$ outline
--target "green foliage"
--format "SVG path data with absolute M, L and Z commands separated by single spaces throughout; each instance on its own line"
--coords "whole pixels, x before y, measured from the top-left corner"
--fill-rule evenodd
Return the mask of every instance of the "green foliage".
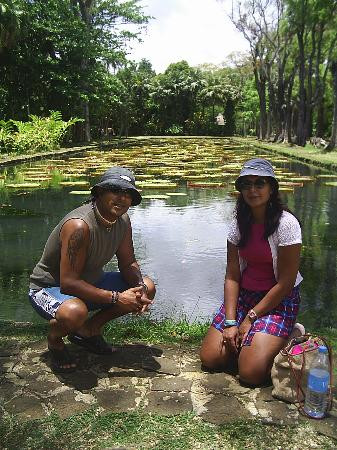
M 183 127 L 181 125 L 173 124 L 166 130 L 165 129 L 165 134 L 168 135 L 182 135 L 183 133 Z
M 10 49 L 14 44 L 19 32 L 21 16 L 22 16 L 23 12 L 21 8 L 21 2 L 18 0 L 0 0 L 0 52 L 6 49 Z
M 5 153 L 26 154 L 51 151 L 58 148 L 68 129 L 77 122 L 83 119 L 73 118 L 67 121 L 63 121 L 60 112 L 52 111 L 49 117 L 39 117 L 35 115 L 30 115 L 30 121 L 26 122 L 13 120 L 6 122 L 0 120 L 0 152 Z

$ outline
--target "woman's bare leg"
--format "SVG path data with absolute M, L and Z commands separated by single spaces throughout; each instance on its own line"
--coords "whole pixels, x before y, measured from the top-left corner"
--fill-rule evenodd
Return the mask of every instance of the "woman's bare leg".
M 223 338 L 223 334 L 211 325 L 202 343 L 200 351 L 200 358 L 203 365 L 209 369 L 223 369 L 228 363 L 235 355 L 224 345 Z
M 275 357 L 278 353 L 287 343 L 287 339 L 286 339 L 261 332 L 256 332 L 253 338 L 251 345 L 242 347 L 238 361 L 239 369 L 239 377 L 242 382 L 252 385 L 259 385 L 266 381 L 270 373 L 273 363 Z

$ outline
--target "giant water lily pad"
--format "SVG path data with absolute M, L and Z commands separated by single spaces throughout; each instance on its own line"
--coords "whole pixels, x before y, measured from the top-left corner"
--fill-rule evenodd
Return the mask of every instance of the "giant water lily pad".
M 165 189 L 175 187 L 178 185 L 175 183 L 158 183 L 152 182 L 154 183 L 139 182 L 137 185 L 142 188 L 147 189 Z
M 166 193 L 165 194 L 165 195 L 170 196 L 187 196 L 187 194 L 186 193 L 178 192 L 174 193 L 168 192 Z
M 154 194 L 152 195 L 142 195 L 142 199 L 168 199 L 171 198 L 167 195 L 161 194 Z
M 217 188 L 222 187 L 222 183 L 211 182 L 199 183 L 192 183 L 188 182 L 187 187 L 190 188 Z
M 320 174 L 315 176 L 317 176 L 317 178 L 322 178 L 337 179 L 337 174 Z
M 279 189 L 279 191 L 288 192 L 292 192 L 295 190 L 290 186 L 280 186 Z
M 81 190 L 73 190 L 75 191 L 70 191 L 69 194 L 76 195 L 90 195 L 91 193 L 91 191 L 87 190 L 79 191 Z
M 332 181 L 330 182 L 325 182 L 324 184 L 328 186 L 337 186 L 337 182 Z
M 308 176 L 301 176 L 295 177 L 295 176 L 293 177 L 288 177 L 288 181 L 296 181 L 294 182 L 298 181 L 301 182 L 314 181 L 315 179 L 314 177 Z
M 59 183 L 62 186 L 85 186 L 89 185 L 89 182 L 87 181 L 63 181 Z
M 13 189 L 22 189 L 37 188 L 41 186 L 41 184 L 39 183 L 8 183 L 10 184 L 5 184 L 5 187 Z
M 31 182 L 29 181 L 43 182 L 51 180 L 51 177 L 45 176 L 44 177 L 42 176 L 31 177 L 33 176 L 26 177 L 26 176 L 24 177 L 25 181 Z

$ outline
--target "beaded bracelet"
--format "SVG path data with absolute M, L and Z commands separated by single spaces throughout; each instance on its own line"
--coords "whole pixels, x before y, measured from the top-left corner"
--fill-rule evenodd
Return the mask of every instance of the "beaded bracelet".
M 113 304 L 113 305 L 117 303 L 119 298 L 119 292 L 117 291 L 111 291 L 111 304 Z

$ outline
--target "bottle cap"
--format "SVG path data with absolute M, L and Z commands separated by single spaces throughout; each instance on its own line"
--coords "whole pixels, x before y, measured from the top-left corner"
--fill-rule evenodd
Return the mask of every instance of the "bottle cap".
M 326 346 L 322 345 L 318 347 L 319 353 L 327 353 L 328 351 Z

